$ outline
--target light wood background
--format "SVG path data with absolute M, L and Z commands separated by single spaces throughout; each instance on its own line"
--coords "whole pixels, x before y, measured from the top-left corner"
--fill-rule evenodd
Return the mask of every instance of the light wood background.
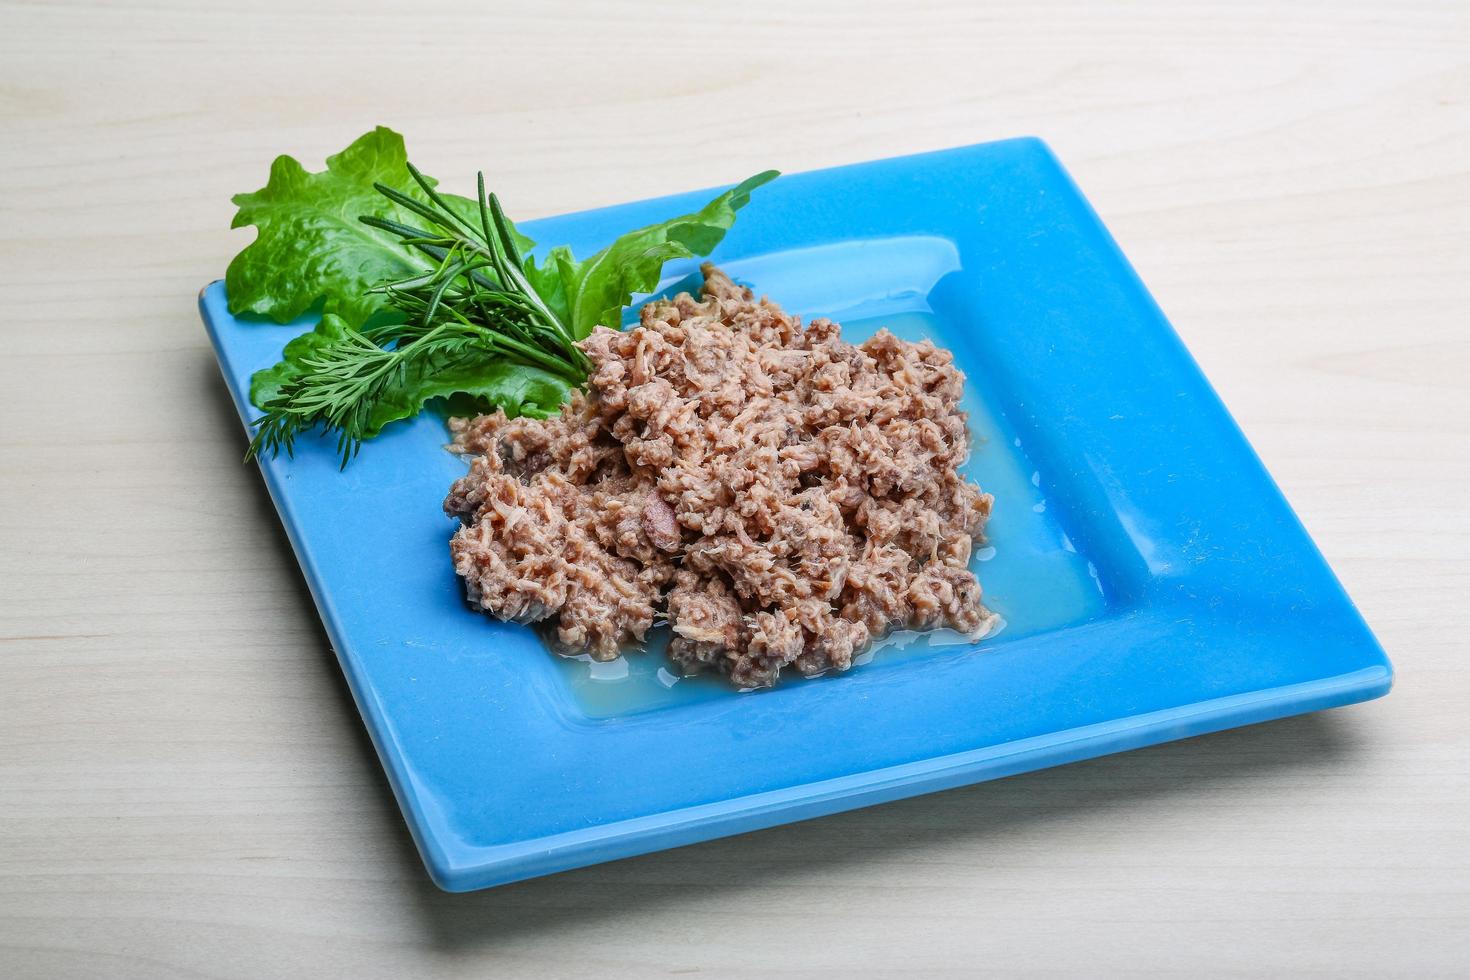
M 152 1 L 0 5 L 0 976 L 274 977 L 1040 974 L 1462 975 L 1470 966 L 1470 516 L 1470 6 L 1465 3 L 802 3 L 553 5 Z M 1396 660 L 1399 688 L 1385 700 L 473 894 L 441 895 L 424 876 L 256 472 L 239 464 L 244 442 L 195 312 L 195 294 L 249 237 L 228 231 L 231 193 L 260 186 L 272 155 L 289 151 L 312 165 L 378 121 L 407 132 L 415 161 L 449 179 L 486 167 L 516 217 L 531 217 L 731 180 L 769 165 L 792 171 L 1028 133 L 1046 136 L 1109 223 Z

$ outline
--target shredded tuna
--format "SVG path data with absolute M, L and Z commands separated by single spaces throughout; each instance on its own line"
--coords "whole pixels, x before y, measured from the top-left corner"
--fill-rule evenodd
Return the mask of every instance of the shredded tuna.
M 669 656 L 684 671 L 717 670 L 742 687 L 770 686 L 787 665 L 806 675 L 847 669 L 871 640 L 895 629 L 951 628 L 978 637 L 994 622 L 968 563 L 993 501 L 958 472 L 970 447 L 966 415 L 959 407 L 964 380 L 950 353 L 927 341 L 906 343 L 885 330 L 859 345 L 848 344 L 830 319 L 801 322 L 706 264 L 702 300 L 686 294 L 643 306 L 640 325 L 624 333 L 600 327 L 581 345 L 593 364 L 587 396 L 575 395 L 557 419 L 508 419 L 501 413 L 452 422 L 456 450 L 472 457 L 470 472 L 449 491 L 445 512 L 463 519 L 450 547 L 470 600 L 499 618 L 520 622 L 551 620 L 559 646 L 605 660 L 644 638 L 661 608 L 672 628 Z

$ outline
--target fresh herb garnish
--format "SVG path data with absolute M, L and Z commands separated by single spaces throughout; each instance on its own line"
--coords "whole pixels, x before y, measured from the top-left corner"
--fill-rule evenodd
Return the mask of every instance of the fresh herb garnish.
M 335 433 L 342 466 L 389 422 L 417 415 L 431 398 L 468 399 L 477 411 L 498 406 L 511 415 L 549 416 L 586 377 L 588 362 L 577 345 L 598 323 L 616 327 L 632 295 L 656 289 L 666 260 L 706 254 L 722 239 L 755 188 L 777 176 L 765 171 L 722 194 L 697 212 L 628 233 L 581 263 L 565 245 L 552 249 L 540 267 L 528 253 L 534 244 L 518 231 L 480 178 L 475 200 L 446 194 L 408 162 L 401 136 L 381 126 L 328 160 L 327 170 L 313 175 L 287 156 L 276 159 L 266 188 L 234 198 L 240 209 L 232 226 L 257 224 L 260 236 L 231 263 L 226 283 L 232 311 L 258 313 L 285 323 L 322 301 L 322 323 L 286 346 L 282 361 L 252 377 L 251 400 L 264 412 L 247 455 L 291 453 L 296 437 L 319 426 Z

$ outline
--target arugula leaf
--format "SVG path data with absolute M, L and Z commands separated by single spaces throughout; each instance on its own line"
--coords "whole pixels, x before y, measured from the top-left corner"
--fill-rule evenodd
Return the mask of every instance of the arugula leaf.
M 572 386 L 566 379 L 541 368 L 508 360 L 498 355 L 488 354 L 415 363 L 406 373 L 402 381 L 390 387 L 374 408 L 371 424 L 364 434 L 370 438 L 389 422 L 416 416 L 432 398 L 453 398 L 461 408 L 473 405 L 473 415 L 503 407 L 509 417 L 546 418 L 556 413 L 569 395 Z
M 540 267 L 529 257 L 524 265 L 528 280 L 549 307 L 569 326 L 575 338 L 584 339 L 597 324 L 619 329 L 622 310 L 636 293 L 652 292 L 658 285 L 665 261 L 707 254 L 715 248 L 735 221 L 737 211 L 749 202 L 751 192 L 779 175 L 772 170 L 755 175 L 716 197 L 698 211 L 630 232 L 580 263 L 567 246 L 553 247 Z
M 257 226 L 259 236 L 228 265 L 226 283 L 231 313 L 260 313 L 284 324 L 325 299 L 325 310 L 336 313 L 352 324 L 360 324 L 387 302 L 383 294 L 369 291 L 374 285 L 431 268 L 431 262 L 419 251 L 403 244 L 401 237 L 358 220 L 364 214 L 413 225 L 418 217 L 374 189 L 381 182 L 423 202 L 428 198 L 410 177 L 403 137 L 381 125 L 326 160 L 326 170 L 310 174 L 293 157 L 282 155 L 273 162 L 267 185 L 258 191 L 236 195 L 232 200 L 239 208 L 230 227 Z M 478 202 L 448 194 L 441 195 L 463 218 L 479 222 Z M 524 250 L 534 244 L 512 228 L 512 233 Z

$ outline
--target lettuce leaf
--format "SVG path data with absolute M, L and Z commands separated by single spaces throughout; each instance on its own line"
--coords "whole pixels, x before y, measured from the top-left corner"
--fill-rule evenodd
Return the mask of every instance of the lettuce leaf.
M 774 169 L 755 175 L 716 197 L 698 211 L 627 233 L 586 260 L 578 261 L 566 245 L 550 250 L 543 264 L 538 265 L 529 257 L 524 269 L 533 287 L 579 339 L 586 337 L 597 324 L 619 329 L 622 311 L 636 293 L 649 293 L 657 288 L 665 261 L 710 254 L 736 220 L 736 212 L 749 202 L 751 192 L 779 175 Z
M 422 220 L 373 189 L 378 181 L 422 201 L 427 197 L 409 176 L 403 137 L 381 125 L 358 139 L 340 153 L 327 158 L 325 171 L 310 173 L 289 155 L 275 158 L 266 187 L 232 198 L 239 209 L 230 227 L 257 226 L 258 238 L 236 256 L 227 269 L 226 283 L 231 313 L 255 313 L 285 324 L 324 300 L 324 310 L 337 314 L 357 326 L 385 305 L 385 297 L 368 291 L 384 280 L 399 278 L 431 267 L 426 255 L 403 245 L 398 236 L 362 223 L 358 216 L 371 215 L 415 226 Z M 460 215 L 479 223 L 478 202 L 453 195 L 443 195 Z M 516 231 L 517 241 L 527 250 L 534 244 Z

